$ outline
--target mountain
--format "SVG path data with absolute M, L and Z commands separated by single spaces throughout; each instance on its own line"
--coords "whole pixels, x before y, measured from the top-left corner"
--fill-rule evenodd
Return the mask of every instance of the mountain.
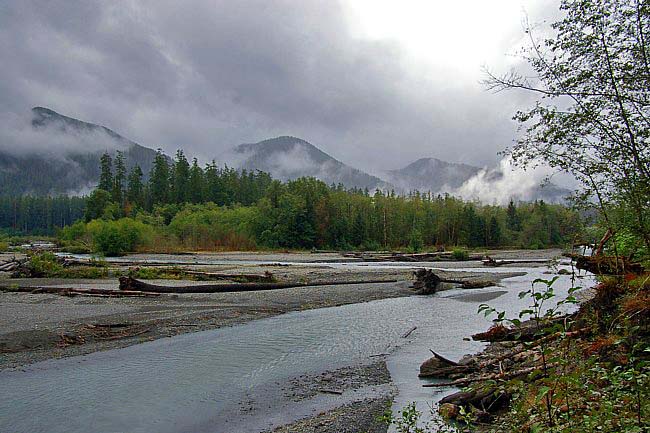
M 410 191 L 416 191 L 449 192 L 462 186 L 463 183 L 478 173 L 481 169 L 477 167 L 465 164 L 452 163 L 433 158 L 422 158 L 400 169 L 387 171 L 387 181 L 394 185 L 399 192 L 406 193 Z
M 31 194 L 38 195 L 87 192 L 97 184 L 100 172 L 99 159 L 105 151 L 114 156 L 117 150 L 123 150 L 129 170 L 135 163 L 140 165 L 144 173 L 148 174 L 156 154 L 154 150 L 140 145 L 103 126 L 81 121 L 58 113 L 50 109 L 36 106 L 32 111 L 31 129 L 28 140 L 33 140 L 25 145 L 33 150 L 10 151 L 0 142 L 0 195 L 12 195 Z
M 221 155 L 220 160 L 225 161 L 237 168 L 251 170 L 259 170 L 268 172 L 275 178 L 282 180 L 288 180 L 306 176 L 311 176 L 319 179 L 328 184 L 342 184 L 348 187 L 367 188 L 372 191 L 377 188 L 384 189 L 390 186 L 381 179 L 349 166 L 327 154 L 308 142 L 299 138 L 288 136 L 282 136 L 250 144 L 242 144 Z

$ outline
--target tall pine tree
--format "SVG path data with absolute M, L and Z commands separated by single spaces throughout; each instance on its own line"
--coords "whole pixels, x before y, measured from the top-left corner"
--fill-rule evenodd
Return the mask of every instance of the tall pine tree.
M 112 192 L 113 188 L 112 162 L 112 158 L 108 153 L 104 153 L 100 159 L 100 178 L 98 188 L 108 192 Z

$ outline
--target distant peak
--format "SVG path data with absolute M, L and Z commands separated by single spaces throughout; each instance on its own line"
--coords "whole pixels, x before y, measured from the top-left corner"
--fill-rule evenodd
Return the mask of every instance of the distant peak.
M 45 107 L 38 106 L 34 107 L 32 109 L 33 112 L 45 113 L 54 114 L 59 114 L 55 112 L 55 111 Z

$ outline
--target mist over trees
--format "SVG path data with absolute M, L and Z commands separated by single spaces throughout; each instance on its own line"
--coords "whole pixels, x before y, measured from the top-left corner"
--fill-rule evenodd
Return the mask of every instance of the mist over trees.
M 120 251 L 140 250 L 289 248 L 378 249 L 406 248 L 414 251 L 434 246 L 496 247 L 510 245 L 539 248 L 570 243 L 582 226 L 577 213 L 563 206 L 537 201 L 530 203 L 510 203 L 507 208 L 468 202 L 449 196 L 414 193 L 401 197 L 392 192 L 347 189 L 342 185 L 328 185 L 314 178 L 301 178 L 286 182 L 275 181 L 267 173 L 233 169 L 210 162 L 203 169 L 194 158 L 191 164 L 180 149 L 171 163 L 161 152 L 156 157 L 147 183 L 142 181 L 142 172 L 136 164 L 128 174 L 123 171 L 124 162 L 118 154 L 114 165 L 109 157 L 102 158 L 100 185 L 88 197 L 84 222 L 63 230 L 63 237 L 70 241 L 82 241 L 94 245 L 97 250 L 115 252 L 116 248 L 97 246 L 112 238 L 116 244 L 123 235 L 125 247 Z

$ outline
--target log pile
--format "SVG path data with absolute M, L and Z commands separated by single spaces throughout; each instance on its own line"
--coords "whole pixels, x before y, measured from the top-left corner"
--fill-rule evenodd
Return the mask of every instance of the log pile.
M 483 266 L 496 267 L 507 265 L 512 265 L 535 264 L 544 264 L 550 261 L 546 259 L 495 259 L 489 256 L 485 256 L 487 257 L 482 261 Z
M 17 270 L 17 269 L 22 267 L 30 260 L 27 258 L 17 259 L 14 257 L 13 259 L 0 264 L 0 272 L 13 272 Z
M 558 363 L 543 363 L 538 346 L 548 344 L 561 338 L 576 338 L 588 332 L 590 328 L 582 328 L 574 331 L 550 333 L 541 337 L 537 334 L 526 343 L 519 340 L 513 345 L 504 346 L 498 343 L 490 346 L 490 350 L 474 356 L 467 356 L 458 362 L 450 360 L 432 351 L 433 357 L 423 363 L 420 368 L 420 378 L 448 379 L 421 385 L 434 388 L 471 386 L 471 389 L 454 393 L 441 400 L 439 411 L 444 418 L 456 419 L 461 412 L 461 407 L 472 413 L 476 422 L 488 422 L 496 414 L 507 406 L 511 396 L 501 384 L 515 378 L 522 378 L 528 380 L 542 376 L 544 372 L 557 367 Z
M 55 346 L 62 348 L 73 345 L 78 345 L 91 342 L 115 340 L 134 337 L 145 334 L 152 329 L 141 324 L 121 323 L 114 324 L 91 324 L 83 325 L 73 332 L 67 332 L 59 334 L 59 339 Z
M 218 281 L 225 280 L 239 282 L 259 282 L 270 283 L 276 281 L 273 273 L 267 271 L 262 274 L 249 274 L 241 273 L 237 274 L 227 273 L 221 273 L 198 271 L 184 268 L 170 267 L 162 267 L 160 268 L 154 268 L 164 274 L 173 275 L 181 277 L 189 277 L 196 280 L 203 281 Z M 136 274 L 140 269 L 140 267 L 134 267 L 129 270 L 129 275 Z
M 343 254 L 344 257 L 357 259 L 368 262 L 423 262 L 446 261 L 456 261 L 457 259 L 452 251 L 443 251 L 439 252 L 413 253 L 388 252 L 384 253 L 352 252 Z M 484 257 L 479 254 L 473 254 L 468 257 L 468 260 L 480 260 Z

